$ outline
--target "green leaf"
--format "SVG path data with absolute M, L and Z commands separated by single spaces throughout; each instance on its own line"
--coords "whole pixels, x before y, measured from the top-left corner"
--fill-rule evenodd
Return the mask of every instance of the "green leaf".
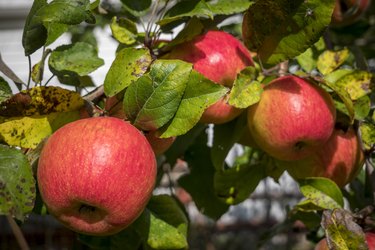
M 335 85 L 342 89 L 344 89 L 350 96 L 351 100 L 356 100 L 370 93 L 371 93 L 372 83 L 374 79 L 374 75 L 372 73 L 365 71 L 361 71 L 357 70 L 355 71 L 346 75 L 335 82 Z
M 128 118 L 135 126 L 144 130 L 154 130 L 161 127 L 171 120 L 178 109 L 182 98 L 186 88 L 190 73 L 192 69 L 192 64 L 177 60 L 156 60 L 151 66 L 150 72 L 141 77 L 133 84 L 129 86 L 124 96 L 124 110 Z
M 326 75 L 330 73 L 342 65 L 349 56 L 349 50 L 347 49 L 343 49 L 339 51 L 333 51 L 327 50 L 322 53 L 318 58 L 317 65 L 318 70 L 324 75 Z
M 240 117 L 232 121 L 219 125 L 215 125 L 214 127 L 213 142 L 210 155 L 214 166 L 217 171 L 222 171 L 225 164 L 225 160 L 229 152 L 235 143 L 240 139 L 244 132 L 247 128 L 247 114 L 245 111 Z
M 257 1 L 252 5 L 244 15 L 243 26 L 243 36 L 245 44 L 251 51 L 256 51 L 261 61 L 270 64 L 275 64 L 296 57 L 317 42 L 331 21 L 331 18 L 335 2 L 334 0 L 312 0 L 306 1 L 300 0 L 296 1 L 278 0 L 264 0 Z
M 309 48 L 304 52 L 298 56 L 296 58 L 299 64 L 302 68 L 304 70 L 307 72 L 311 72 L 313 70 L 317 67 L 317 61 L 319 56 L 323 51 L 325 47 L 324 41 L 321 37 L 321 39 L 311 47 Z
M 193 16 L 186 24 L 183 30 L 180 31 L 177 35 L 171 42 L 166 45 L 166 48 L 170 48 L 177 45 L 193 39 L 193 38 L 202 33 L 204 29 L 204 25 L 202 23 L 198 18 L 194 17 Z
M 239 73 L 235 81 L 230 93 L 229 100 L 229 104 L 238 108 L 246 108 L 258 102 L 260 99 L 261 94 L 263 90 L 261 83 L 256 80 L 257 74 L 258 76 L 257 70 L 253 67 L 247 67 Z
M 122 3 L 125 9 L 133 15 L 136 16 L 142 16 L 146 14 L 150 7 L 152 2 L 151 0 L 135 0 L 137 1 L 131 0 L 121 0 Z
M 227 93 L 228 89 L 220 85 L 214 83 L 206 78 L 198 72 L 193 70 L 190 74 L 182 99 L 175 114 L 172 119 L 162 130 L 163 131 L 161 135 L 162 138 L 167 138 L 173 136 L 178 136 L 184 134 L 196 125 L 199 121 L 205 109 L 217 101 Z
M 248 198 L 258 185 L 260 181 L 266 177 L 263 165 L 238 165 L 228 169 L 216 172 L 214 178 L 214 186 L 217 196 L 221 199 L 226 203 L 230 205 L 234 205 L 239 203 L 243 201 Z
M 166 14 L 163 19 L 156 23 L 162 26 L 170 23 L 177 20 L 187 17 L 198 17 L 213 18 L 213 14 L 211 9 L 207 2 L 203 0 L 191 0 L 187 1 L 181 1 L 174 5 Z
M 150 64 L 152 60 L 149 50 L 145 49 L 126 48 L 118 52 L 115 59 L 112 64 L 106 76 L 104 83 L 104 91 L 107 96 L 113 96 L 117 94 L 129 86 L 133 82 L 134 82 L 139 78 L 147 71 Z
M 354 102 L 355 115 L 355 119 L 358 120 L 364 120 L 369 114 L 371 110 L 371 101 L 370 97 L 366 95 L 358 99 Z
M 363 146 L 364 146 L 366 150 L 368 150 L 372 148 L 375 143 L 375 125 L 372 123 L 366 122 L 364 122 L 360 124 L 360 129 Z
M 67 123 L 80 119 L 80 115 L 79 111 L 69 111 L 71 112 L 56 113 L 52 113 L 48 115 L 38 116 L 17 117 L 6 119 L 0 125 L 0 142 L 4 142 L 12 146 L 18 146 L 24 148 L 36 148 L 41 141 L 45 138 L 50 135 L 58 128 L 62 126 Z
M 356 220 L 350 212 L 346 210 L 342 209 L 335 209 L 333 210 L 327 210 L 323 212 L 323 216 L 321 224 L 326 234 L 327 243 L 331 250 L 332 249 L 349 250 L 353 249 L 364 250 L 369 250 L 366 241 L 365 234 L 362 229 L 355 221 Z
M 115 39 L 121 43 L 128 45 L 134 44 L 137 40 L 137 34 L 138 32 L 135 23 L 130 20 L 126 18 L 118 17 L 114 16 L 111 21 L 110 27 L 113 35 Z
M 244 11 L 248 9 L 252 2 L 248 0 L 219 0 L 217 1 L 213 1 L 207 2 L 213 14 L 218 15 L 231 15 L 244 12 Z
M 32 171 L 28 161 L 24 154 L 20 151 L 0 144 L 0 214 L 5 215 L 9 215 L 23 222 L 24 218 L 33 210 L 36 194 L 36 186 Z
M 69 73 L 64 75 L 57 76 L 60 83 L 64 84 L 81 88 L 90 87 L 94 87 L 95 85 L 95 84 L 90 76 L 80 76 L 72 72 Z
M 0 103 L 1 103 L 5 100 L 11 97 L 12 93 L 12 91 L 8 83 L 4 78 L 0 76 Z
M 104 65 L 104 60 L 98 57 L 96 49 L 91 44 L 80 42 L 69 45 L 63 45 L 56 48 L 51 54 L 49 58 L 49 67 L 51 71 L 55 74 L 59 76 L 63 76 L 67 74 L 72 73 L 79 76 L 84 76 L 94 71 L 101 66 Z
M 65 31 L 67 27 L 66 25 L 73 25 L 78 24 L 84 21 L 93 22 L 94 18 L 90 11 L 90 2 L 87 0 L 55 0 L 47 4 L 47 2 L 43 0 L 35 0 L 25 24 L 23 33 L 22 42 L 26 56 L 30 55 L 43 46 L 51 43 L 59 37 Z
M 189 148 L 184 157 L 187 162 L 191 172 L 187 175 L 182 176 L 178 181 L 178 182 L 192 197 L 199 210 L 204 214 L 214 219 L 218 219 L 228 210 L 229 206 L 220 200 L 216 195 L 214 188 L 214 181 L 215 169 L 208 155 L 210 154 L 210 150 L 207 145 L 207 137 L 206 133 L 202 133 L 196 140 L 194 144 Z
M 24 90 L 8 99 L 0 104 L 0 116 L 9 117 L 23 116 L 27 116 L 44 115 L 56 112 L 62 112 L 73 111 L 78 110 L 84 106 L 84 101 L 82 97 L 77 93 L 69 90 L 64 89 L 60 87 L 50 86 L 52 87 L 35 87 L 28 90 Z
M 305 196 L 307 200 L 318 207 L 326 209 L 331 209 L 340 208 L 344 206 L 343 196 L 338 186 L 332 181 L 326 178 L 318 177 L 311 177 L 299 180 L 298 180 L 300 187 L 301 193 Z

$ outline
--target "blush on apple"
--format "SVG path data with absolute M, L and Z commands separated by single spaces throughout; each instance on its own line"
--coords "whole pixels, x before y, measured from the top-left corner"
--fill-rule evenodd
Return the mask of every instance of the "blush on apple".
M 207 33 L 197 36 L 191 40 L 176 46 L 166 57 L 170 59 L 178 59 L 192 63 L 195 70 L 214 82 L 231 88 L 238 73 L 243 69 L 248 66 L 254 65 L 249 51 L 245 48 L 241 42 L 231 35 L 222 31 L 208 31 Z M 235 108 L 227 103 L 226 97 L 207 108 L 201 118 L 201 122 L 219 124 L 227 122 L 238 116 L 244 110 Z
M 354 179 L 364 162 L 364 155 L 359 143 L 358 138 L 353 128 L 349 128 L 346 132 L 340 129 L 335 129 L 329 140 L 310 156 L 302 160 L 290 162 L 278 162 L 279 166 L 287 170 L 290 175 L 294 178 L 297 179 L 309 177 L 325 177 L 330 179 L 336 183 L 339 187 L 343 187 L 348 183 Z
M 290 75 L 277 78 L 265 86 L 259 102 L 253 105 L 248 108 L 248 124 L 251 135 L 258 146 L 270 155 L 277 159 L 290 161 L 304 158 L 311 154 L 317 148 L 321 147 L 329 138 L 332 134 L 335 122 L 336 112 L 332 98 L 328 93 L 318 86 L 299 77 Z
M 62 127 L 49 137 L 40 155 L 37 174 L 38 185 L 42 198 L 50 213 L 66 226 L 74 231 L 85 234 L 102 236 L 117 233 L 133 222 L 142 212 L 151 196 L 155 183 L 157 169 L 155 156 L 149 143 L 142 133 L 129 123 L 117 118 L 109 117 L 98 117 L 78 120 Z

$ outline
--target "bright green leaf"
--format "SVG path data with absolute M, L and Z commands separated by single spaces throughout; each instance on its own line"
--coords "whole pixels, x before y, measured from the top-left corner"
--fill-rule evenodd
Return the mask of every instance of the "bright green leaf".
M 255 67 L 248 67 L 241 71 L 237 77 L 231 90 L 229 98 L 229 104 L 238 108 L 246 108 L 258 102 L 260 99 L 261 94 L 263 90 L 261 83 L 256 80 L 257 74 Z
M 150 7 L 152 2 L 152 0 L 135 0 L 137 1 L 131 0 L 121 0 L 125 9 L 135 16 L 142 16 L 145 14 L 146 14 Z
M 318 177 L 310 177 L 303 179 L 299 180 L 300 189 L 301 193 L 305 196 L 307 200 L 312 202 L 316 206 L 326 209 L 331 209 L 340 208 L 344 206 L 343 196 L 338 186 L 332 181 L 326 178 Z
M 175 114 L 170 123 L 167 124 L 163 129 L 162 138 L 167 138 L 172 136 L 176 136 L 184 134 L 196 125 L 200 119 L 205 109 L 217 101 L 227 93 L 228 89 L 220 85 L 214 83 L 204 77 L 198 72 L 193 70 L 189 76 L 186 88 L 181 101 Z
M 90 44 L 81 42 L 79 42 L 69 45 L 63 45 L 56 48 L 51 54 L 49 58 L 49 67 L 51 71 L 55 74 L 59 76 L 63 76 L 72 72 L 77 75 L 84 76 L 94 71 L 98 68 L 104 64 L 104 60 L 98 57 L 96 49 Z
M 317 67 L 317 61 L 319 56 L 323 51 L 325 47 L 324 41 L 321 37 L 321 39 L 311 47 L 309 48 L 304 52 L 298 56 L 296 58 L 299 64 L 302 68 L 304 70 L 307 72 L 310 72 Z
M 243 201 L 248 198 L 258 185 L 260 181 L 266 177 L 263 165 L 239 165 L 228 169 L 216 172 L 214 178 L 214 186 L 217 196 L 221 199 L 226 203 L 230 205 L 234 205 L 239 203 Z
M 0 103 L 7 99 L 11 97 L 12 93 L 12 91 L 9 85 L 5 80 L 4 78 L 0 76 Z
M 207 2 L 213 14 L 218 15 L 230 15 L 234 14 L 241 13 L 248 9 L 251 3 L 251 1 L 247 0 L 219 0 L 215 1 Z
M 67 123 L 80 119 L 80 115 L 79 111 L 73 111 L 69 112 L 57 113 L 52 113 L 48 115 L 39 116 L 21 117 L 16 117 L 7 119 L 0 124 L 0 141 L 4 142 L 12 146 L 18 146 L 24 148 L 36 148 L 39 143 L 45 138 L 50 135 L 58 128 L 62 126 Z
M 342 65 L 349 56 L 349 50 L 347 49 L 342 49 L 344 50 L 336 51 L 325 50 L 318 58 L 317 65 L 318 70 L 324 75 L 326 75 L 330 73 Z
M 36 186 L 32 171 L 28 161 L 24 154 L 20 151 L 0 144 L 0 214 L 5 215 L 9 215 L 23 222 L 24 218 L 33 210 L 36 194 Z
M 50 87 L 35 87 L 28 90 L 21 91 L 21 92 L 13 96 L 9 99 L 1 103 L 0 104 L 0 116 L 9 117 L 24 116 L 28 116 L 43 115 L 52 113 L 57 112 L 64 112 L 78 110 L 84 106 L 84 100 L 78 93 L 67 90 L 59 87 L 52 86 Z
M 358 99 L 354 102 L 355 114 L 355 119 L 360 120 L 362 120 L 366 118 L 369 114 L 371 110 L 371 101 L 370 97 L 366 95 Z
M 158 21 L 158 24 L 162 26 L 170 23 L 177 20 L 187 17 L 198 17 L 213 18 L 213 14 L 211 9 L 207 2 L 203 0 L 190 0 L 188 1 L 181 1 L 174 5 L 166 14 L 162 20 Z
M 104 83 L 104 91 L 107 96 L 113 96 L 120 92 L 143 75 L 147 71 L 150 64 L 152 60 L 149 50 L 145 49 L 125 48 L 118 52 L 115 59 L 112 64 L 106 76 Z
M 360 126 L 360 130 L 363 144 L 365 148 L 366 149 L 368 150 L 372 148 L 375 143 L 375 125 L 372 123 L 367 122 L 363 122 Z
M 113 35 L 115 39 L 121 43 L 128 45 L 130 45 L 136 42 L 137 40 L 137 28 L 135 24 L 135 23 L 128 19 L 114 16 L 112 19 L 110 26 Z
M 214 219 L 218 219 L 228 210 L 229 206 L 223 202 L 218 198 L 214 189 L 214 181 L 215 169 L 209 157 L 210 151 L 207 145 L 207 135 L 203 132 L 195 141 L 195 143 L 188 150 L 184 156 L 184 158 L 187 162 L 191 172 L 187 175 L 182 176 L 177 182 L 193 197 L 195 203 L 200 211 L 204 214 Z
M 243 35 L 246 46 L 252 51 L 256 51 L 261 61 L 270 64 L 275 64 L 296 57 L 317 42 L 331 21 L 331 18 L 335 2 L 334 0 L 312 0 L 306 1 L 300 0 L 296 1 L 280 0 L 263 0 L 261 1 L 256 1 L 248 10 L 245 14 L 243 22 Z
M 182 98 L 186 88 L 190 73 L 192 69 L 192 64 L 177 60 L 156 60 L 151 66 L 150 72 L 144 75 L 133 84 L 129 86 L 124 96 L 124 108 L 126 115 L 135 126 L 144 130 L 154 130 L 160 128 L 172 119 L 179 107 Z
M 322 222 L 321 224 L 326 234 L 327 244 L 331 249 L 350 250 L 354 249 L 359 250 L 369 250 L 366 241 L 365 234 L 362 229 L 355 221 L 356 220 L 350 212 L 344 209 L 335 209 L 333 210 L 327 210 L 323 212 Z

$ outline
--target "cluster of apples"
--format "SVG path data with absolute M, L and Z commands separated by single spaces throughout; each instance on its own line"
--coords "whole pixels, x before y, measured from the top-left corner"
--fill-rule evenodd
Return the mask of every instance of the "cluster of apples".
M 159 139 L 153 131 L 144 133 L 127 122 L 121 105 L 119 110 L 115 110 L 117 117 L 99 117 L 82 119 L 65 125 L 49 137 L 40 155 L 37 177 L 39 190 L 49 212 L 70 229 L 82 233 L 92 235 L 109 235 L 119 232 L 133 222 L 142 212 L 151 196 L 155 183 L 157 169 L 155 156 L 164 152 L 173 142 L 175 138 Z M 284 76 L 276 79 L 265 86 L 259 102 L 246 110 L 236 108 L 228 104 L 226 96 L 205 110 L 201 118 L 202 123 L 222 124 L 234 119 L 243 112 L 247 112 L 249 133 L 252 142 L 271 156 L 295 178 L 302 178 L 308 176 L 323 176 L 333 179 L 340 187 L 349 182 L 355 175 L 363 159 L 363 155 L 353 128 L 343 131 L 335 128 L 336 111 L 331 96 L 324 90 L 316 85 L 296 76 Z M 231 88 L 238 73 L 246 67 L 254 65 L 251 55 L 241 42 L 231 35 L 222 31 L 209 31 L 171 49 L 165 58 L 180 59 L 192 63 L 195 70 L 214 82 Z

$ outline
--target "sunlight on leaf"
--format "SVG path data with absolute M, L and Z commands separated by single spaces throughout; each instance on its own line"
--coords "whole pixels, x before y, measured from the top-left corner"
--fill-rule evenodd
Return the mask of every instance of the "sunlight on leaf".
M 343 64 L 345 61 L 349 56 L 349 50 L 347 49 L 342 49 L 344 50 L 336 51 L 332 51 L 328 50 L 323 52 L 318 58 L 317 65 L 318 70 L 324 75 L 331 73 L 333 71 Z

